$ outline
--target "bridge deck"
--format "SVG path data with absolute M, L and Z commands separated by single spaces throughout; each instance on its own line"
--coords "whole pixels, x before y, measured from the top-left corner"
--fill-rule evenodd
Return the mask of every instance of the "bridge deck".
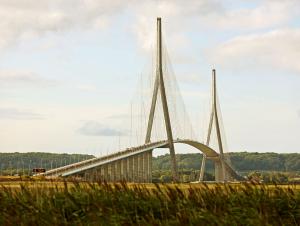
M 164 148 L 168 147 L 168 143 L 167 139 L 162 141 L 154 142 L 135 147 L 128 148 L 125 150 L 114 153 L 103 157 L 95 158 L 64 166 L 56 169 L 50 170 L 44 173 L 38 175 L 51 176 L 63 176 L 63 177 L 77 174 L 85 171 L 91 169 L 116 161 L 146 152 L 152 150 L 156 148 Z M 209 147 L 199 142 L 191 140 L 185 139 L 179 139 L 172 141 L 175 143 L 180 143 L 189 145 L 194 147 L 204 153 L 206 156 L 214 161 L 219 161 L 219 154 Z M 226 163 L 226 169 L 234 178 L 238 177 L 235 171 Z
M 75 163 L 47 171 L 48 172 L 40 174 L 38 175 L 53 176 L 65 176 L 80 172 L 89 169 L 105 164 L 125 158 L 131 156 L 135 155 L 157 148 L 166 146 L 169 143 L 166 141 L 161 141 L 157 142 L 154 142 L 135 147 L 128 148 L 125 150 L 121 151 L 105 156 L 82 161 L 77 163 Z

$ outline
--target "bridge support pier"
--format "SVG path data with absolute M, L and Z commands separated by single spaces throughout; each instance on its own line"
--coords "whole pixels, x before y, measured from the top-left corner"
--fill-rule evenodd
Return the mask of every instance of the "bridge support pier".
M 128 177 L 127 172 L 127 164 L 128 158 L 124 159 L 122 159 L 121 162 L 121 180 L 127 180 Z
M 116 166 L 116 181 L 121 181 L 122 179 L 121 169 L 123 168 L 121 168 L 122 164 L 122 160 L 117 161 L 115 162 Z
M 94 168 L 84 171 L 83 175 L 85 179 L 90 180 L 105 180 L 108 182 L 117 182 L 123 180 L 130 182 L 144 183 L 148 183 L 152 182 L 152 150 L 146 152 L 135 155 L 122 159 L 111 162 L 100 166 L 96 168 Z
M 199 182 L 200 182 L 204 181 L 204 175 L 206 163 L 206 156 L 207 155 L 203 154 L 201 167 L 200 172 Z
M 218 182 L 224 182 L 223 171 L 222 165 L 220 161 L 219 162 L 215 162 L 215 181 Z
M 140 182 L 144 182 L 143 173 L 143 154 L 141 154 L 137 156 L 138 158 L 138 181 Z

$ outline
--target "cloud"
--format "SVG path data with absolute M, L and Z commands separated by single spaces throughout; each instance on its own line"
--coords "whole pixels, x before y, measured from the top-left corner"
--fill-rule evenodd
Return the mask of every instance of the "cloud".
M 188 5 L 185 1 L 179 0 L 172 0 L 156 1 L 146 0 L 132 7 L 135 17 L 135 22 L 133 28 L 133 30 L 137 38 L 138 43 L 142 50 L 147 51 L 152 50 L 155 38 L 156 27 L 155 21 L 156 17 L 162 17 L 162 21 L 163 25 L 168 23 L 168 26 L 162 26 L 163 33 L 165 31 L 168 35 L 168 42 L 170 46 L 176 46 L 176 48 L 181 48 L 187 46 L 190 40 L 185 36 L 183 31 L 193 27 L 190 20 L 193 16 L 200 15 L 206 15 L 222 6 L 217 1 L 211 0 L 190 0 Z M 181 32 L 177 31 L 181 30 Z
M 7 119 L 24 120 L 39 120 L 44 119 L 44 116 L 40 114 L 28 111 L 21 110 L 13 108 L 0 108 L 0 119 Z
M 242 69 L 259 68 L 257 67 L 268 68 L 287 69 L 299 73 L 300 71 L 300 65 L 298 61 L 300 57 L 300 29 L 284 29 L 280 30 L 274 30 L 270 32 L 260 34 L 246 35 L 237 37 L 217 47 L 211 56 L 211 61 L 222 66 L 231 68 Z
M 213 26 L 220 29 L 234 29 L 247 30 L 267 28 L 285 24 L 289 22 L 293 17 L 297 16 L 300 3 L 298 0 L 288 0 L 284 1 L 278 0 L 264 0 L 259 2 L 259 4 L 254 7 L 249 7 L 245 6 L 241 8 L 237 8 L 231 7 L 231 9 L 226 8 L 224 4 L 223 6 L 201 19 L 202 23 L 209 26 Z
M 29 85 L 48 86 L 54 85 L 57 83 L 53 80 L 45 79 L 34 72 L 25 70 L 0 70 L 0 84 L 4 86 L 24 86 Z
M 188 5 L 186 1 L 178 0 L 169 0 L 155 1 L 148 0 L 138 2 L 129 8 L 133 11 L 135 21 L 133 27 L 133 31 L 137 39 L 138 46 L 145 52 L 153 51 L 155 47 L 154 43 L 156 39 L 155 35 L 156 31 L 155 17 L 162 17 L 163 27 L 163 37 L 166 37 L 172 61 L 178 64 L 198 64 L 199 58 L 184 51 L 193 47 L 189 46 L 193 43 L 188 34 L 191 32 L 198 32 L 207 29 L 219 32 L 231 30 L 238 34 L 246 31 L 254 32 L 258 30 L 269 29 L 273 29 L 277 27 L 287 27 L 293 19 L 298 17 L 298 10 L 300 7 L 300 1 L 296 0 L 262 0 L 250 5 L 241 1 L 237 1 L 238 4 L 228 7 L 227 1 L 215 0 L 190 0 Z M 288 68 L 295 67 L 298 72 L 298 67 L 295 58 L 292 62 L 288 62 L 289 56 L 300 51 L 292 50 L 292 44 L 287 42 L 288 50 L 294 51 L 286 54 L 286 59 L 275 59 L 277 54 L 273 52 L 269 59 L 271 64 L 279 62 L 282 67 L 289 63 L 292 65 L 287 65 Z M 293 34 L 286 34 L 287 39 L 299 46 L 298 37 L 293 38 Z M 285 40 L 283 36 L 279 43 L 276 43 L 276 36 L 272 40 L 277 48 Z M 286 51 L 279 57 L 283 58 Z M 224 56 L 218 63 L 222 62 Z M 190 78 L 192 81 L 195 77 Z M 226 58 L 225 61 L 230 61 Z M 284 49 L 279 50 L 284 51 Z
M 109 16 L 116 12 L 126 8 L 127 1 L 116 0 L 112 1 L 106 0 L 53 0 L 49 1 L 21 0 L 0 0 L 0 16 L 1 20 L 0 27 L 1 33 L 0 44 L 0 48 L 6 48 L 23 40 L 26 39 L 43 35 L 49 32 L 60 32 L 67 31 L 71 29 L 82 28 L 92 28 L 101 29 L 107 26 Z
M 176 49 L 188 46 L 190 40 L 184 35 L 185 31 L 194 31 L 202 26 L 217 29 L 241 29 L 243 30 L 267 28 L 288 23 L 291 19 L 297 15 L 300 4 L 299 0 L 263 0 L 259 2 L 253 7 L 241 4 L 237 7 L 229 7 L 226 2 L 219 0 L 189 0 L 189 4 L 182 0 L 163 0 L 159 1 L 149 0 L 142 1 L 134 0 L 125 1 L 119 0 L 54 0 L 50 1 L 20 0 L 0 0 L 0 16 L 1 20 L 0 27 L 1 32 L 0 43 L 0 49 L 15 45 L 25 40 L 45 35 L 52 32 L 59 33 L 79 29 L 105 29 L 116 18 L 124 12 L 130 13 L 134 19 L 133 27 L 133 31 L 142 50 L 151 50 L 155 37 L 155 17 L 162 16 L 164 23 L 169 25 L 162 28 L 168 33 L 168 42 L 170 46 L 176 46 Z
M 125 132 L 118 130 L 95 121 L 86 121 L 83 125 L 79 130 L 80 133 L 87 136 L 125 136 L 126 134 Z
M 189 44 L 189 39 L 181 33 L 188 31 L 194 31 L 202 28 L 232 30 L 251 30 L 267 28 L 271 28 L 289 23 L 293 18 L 298 16 L 298 11 L 300 4 L 299 0 L 288 0 L 284 1 L 278 0 L 263 0 L 250 7 L 246 4 L 236 4 L 229 7 L 226 2 L 219 0 L 190 0 L 188 5 L 186 1 L 178 0 L 168 0 L 156 1 L 146 0 L 139 4 L 135 4 L 132 8 L 136 18 L 134 29 L 139 45 L 142 49 L 147 50 L 151 49 L 153 45 L 153 40 L 155 40 L 155 26 L 154 19 L 157 15 L 162 17 L 164 24 L 168 24 L 163 29 L 167 33 L 169 45 L 178 48 L 184 47 Z

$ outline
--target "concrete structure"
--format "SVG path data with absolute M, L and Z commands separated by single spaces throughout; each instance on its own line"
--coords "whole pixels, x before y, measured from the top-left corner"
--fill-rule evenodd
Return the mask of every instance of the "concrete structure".
M 213 125 L 215 125 L 217 135 L 217 139 L 219 151 L 219 162 L 215 161 L 215 177 L 216 181 L 225 181 L 229 179 L 225 169 L 225 161 L 224 156 L 222 139 L 220 129 L 218 114 L 217 107 L 217 99 L 216 78 L 216 72 L 214 68 L 212 71 L 212 106 L 209 124 L 208 132 L 207 136 L 206 145 L 209 146 L 212 132 Z M 205 154 L 203 156 L 200 173 L 199 182 L 203 181 L 206 162 L 208 158 Z
M 171 168 L 173 180 L 174 181 L 178 180 L 177 168 L 176 163 L 175 154 L 175 150 L 173 142 L 173 138 L 171 124 L 168 107 L 167 99 L 165 90 L 163 74 L 162 51 L 162 46 L 161 23 L 161 18 L 157 18 L 157 56 L 156 75 L 153 94 L 151 106 L 148 123 L 146 136 L 145 143 L 149 143 L 151 139 L 151 134 L 153 123 L 157 98 L 159 91 L 160 91 L 161 100 L 163 109 L 163 113 L 165 124 L 169 147 L 171 160 Z
M 80 176 L 91 180 L 100 179 L 108 181 L 118 181 L 125 180 L 129 182 L 152 182 L 152 150 L 158 148 L 168 148 L 169 142 L 168 140 L 158 142 L 154 142 L 139 146 L 130 148 L 120 152 L 103 157 L 91 159 L 61 167 L 56 169 L 50 170 L 43 174 L 42 175 L 53 177 L 62 176 L 60 177 L 76 176 Z M 217 168 L 220 164 L 220 158 L 219 154 L 209 147 L 199 142 L 185 139 L 183 140 L 177 139 L 172 142 L 173 144 L 178 143 L 189 145 L 204 153 L 206 157 L 214 161 Z M 237 180 L 242 179 L 224 160 L 224 169 L 229 177 Z M 220 169 L 217 170 L 217 180 L 220 174 Z
M 87 169 L 83 171 L 78 171 L 79 167 L 71 167 L 67 169 L 63 169 L 64 171 L 57 170 L 57 172 L 53 172 L 52 176 L 66 176 L 75 175 L 92 181 L 103 180 L 114 182 L 119 181 L 138 182 L 143 183 L 152 181 L 152 174 L 151 165 L 152 155 L 151 151 L 147 151 L 142 153 L 117 160 L 107 163 L 101 164 L 101 161 L 93 167 L 87 167 Z M 49 171 L 47 175 L 52 175 Z
M 226 163 L 224 159 L 222 142 L 216 104 L 216 85 L 215 70 L 213 70 L 213 94 L 212 109 L 207 140 L 205 144 L 192 140 L 184 139 L 173 140 L 171 123 L 164 83 L 162 55 L 161 19 L 157 18 L 157 55 L 156 74 L 154 87 L 145 140 L 145 144 L 140 146 L 128 148 L 122 151 L 102 157 L 88 160 L 69 165 L 48 171 L 42 175 L 55 177 L 60 176 L 64 177 L 73 176 L 80 176 L 92 180 L 120 181 L 125 180 L 129 182 L 152 182 L 152 150 L 156 148 L 169 148 L 170 152 L 173 181 L 177 181 L 178 179 L 174 143 L 180 143 L 192 146 L 204 154 L 199 181 L 203 181 L 206 158 L 214 161 L 215 167 L 215 175 L 216 181 L 225 181 L 229 179 L 241 179 L 241 177 Z M 167 140 L 156 142 L 151 142 L 151 135 L 157 99 L 160 93 L 163 110 L 164 121 L 167 135 Z M 218 142 L 220 153 L 209 147 L 210 139 L 213 123 L 215 121 Z

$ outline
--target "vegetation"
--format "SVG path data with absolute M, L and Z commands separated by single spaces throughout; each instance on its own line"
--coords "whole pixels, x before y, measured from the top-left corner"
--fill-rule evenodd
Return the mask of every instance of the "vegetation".
M 298 183 L 300 180 L 300 154 L 287 154 L 265 153 L 254 153 L 240 152 L 238 153 L 230 153 L 230 157 L 233 168 L 241 174 L 254 180 L 261 181 L 268 183 L 282 183 L 294 181 L 296 177 Z M 35 153 L 0 153 L 0 175 L 27 175 L 31 172 L 32 168 L 46 168 L 47 170 L 87 159 L 95 157 L 91 155 L 41 153 Z M 180 181 L 185 182 L 195 181 L 198 180 L 200 167 L 202 159 L 202 155 L 199 153 L 195 154 L 176 154 L 179 174 L 180 176 Z M 171 182 L 172 178 L 170 168 L 170 156 L 167 154 L 153 158 L 153 182 Z M 204 180 L 214 180 L 214 167 L 213 162 L 207 160 L 206 168 L 206 172 L 204 176 Z
M 199 180 L 199 178 L 200 170 L 182 169 L 181 168 L 178 172 L 179 176 L 179 181 L 184 183 L 187 182 L 191 182 Z M 152 171 L 152 180 L 154 183 L 158 183 L 160 182 L 164 183 L 168 183 L 172 182 L 172 174 L 170 169 L 166 170 L 156 170 Z M 204 180 L 207 181 L 214 181 L 215 178 L 213 174 L 211 173 L 205 173 L 204 176 Z
M 8 187 L 0 188 L 0 203 L 1 207 L 0 220 L 0 225 L 130 225 L 295 225 L 300 224 L 300 191 L 287 187 L 273 187 L 249 185 L 216 185 L 212 186 L 202 185 L 194 185 L 183 187 L 179 185 L 157 185 L 150 188 L 146 185 L 110 184 L 100 182 L 96 184 L 75 183 L 71 185 L 65 184 L 62 188 L 56 184 L 47 187 L 22 185 L 20 189 Z
M 252 170 L 267 171 L 286 171 L 284 172 L 299 171 L 300 169 L 300 154 L 295 153 L 289 154 L 267 153 L 256 153 L 258 152 L 252 153 L 242 152 L 240 153 L 230 153 L 230 158 L 234 168 L 240 171 L 248 171 Z
M 44 168 L 48 170 L 52 168 L 55 168 L 69 164 L 81 161 L 95 157 L 91 155 L 73 154 L 60 154 L 48 153 L 38 152 L 20 153 L 16 152 L 14 153 L 0 153 L 0 174 L 3 175 L 28 174 L 34 168 Z
M 291 154 L 265 153 L 238 152 L 230 153 L 230 160 L 233 168 L 240 172 L 259 171 L 278 171 L 285 172 L 300 171 L 300 154 L 295 153 Z M 201 165 L 202 155 L 197 153 L 197 154 L 176 154 L 178 168 L 181 169 L 199 170 Z M 153 170 L 166 170 L 171 168 L 170 163 L 170 158 L 169 154 L 155 157 L 153 161 Z M 211 161 L 207 161 L 206 168 L 208 172 L 213 172 L 213 164 Z
M 293 182 L 300 183 L 300 154 L 288 154 L 266 153 L 254 153 L 241 152 L 237 153 L 230 153 L 230 159 L 232 167 L 239 172 L 240 175 L 246 176 L 255 181 L 269 183 L 284 183 Z M 177 154 L 176 156 L 180 178 L 180 181 L 185 182 L 195 181 L 199 179 L 199 171 L 201 166 L 202 156 L 201 154 Z M 170 159 L 169 153 L 161 156 L 155 157 L 153 161 L 153 182 L 171 182 Z M 214 179 L 214 166 L 212 161 L 207 161 L 206 166 L 206 172 L 203 179 L 209 181 Z
M 96 183 L 64 183 L 62 187 L 59 182 L 48 182 L 44 184 L 39 181 L 34 182 L 30 177 L 20 185 L 12 180 L 0 183 L 0 204 L 2 208 L 0 215 L 0 225 L 300 225 L 300 191 L 293 187 L 242 184 L 230 185 L 197 185 L 193 184 L 187 185 L 139 185 L 122 183 L 118 184 Z M 254 181 L 264 181 L 270 183 L 291 182 L 291 174 L 294 178 L 299 177 L 299 165 L 300 154 L 248 153 L 232 153 L 231 158 L 233 167 L 241 172 L 245 172 Z M 30 168 L 41 167 L 48 169 L 94 157 L 89 155 L 76 155 L 41 153 L 0 153 L 1 174 L 26 173 Z M 181 154 L 177 156 L 179 174 L 182 182 L 194 181 L 198 179 L 202 155 L 198 154 Z M 153 157 L 153 176 L 154 182 L 171 182 L 171 176 L 169 155 Z M 213 163 L 208 161 L 207 166 L 206 180 L 213 180 Z
M 283 172 L 300 171 L 300 154 L 295 153 L 293 154 L 263 153 L 262 153 L 237 152 L 235 153 L 230 153 L 230 158 L 232 165 L 236 170 L 241 172 L 246 171 L 279 171 Z M 16 152 L 14 153 L 0 153 L 0 163 L 1 169 L 20 169 L 25 168 L 25 169 L 37 167 L 49 169 L 72 163 L 95 157 L 92 155 L 70 154 L 59 154 L 38 152 L 20 153 Z M 201 165 L 202 155 L 197 153 L 198 154 L 177 154 L 176 156 L 179 170 L 180 169 L 199 170 Z M 167 170 L 171 168 L 170 163 L 170 158 L 168 154 L 153 158 L 153 170 Z M 206 165 L 208 172 L 213 172 L 213 162 L 208 161 Z

